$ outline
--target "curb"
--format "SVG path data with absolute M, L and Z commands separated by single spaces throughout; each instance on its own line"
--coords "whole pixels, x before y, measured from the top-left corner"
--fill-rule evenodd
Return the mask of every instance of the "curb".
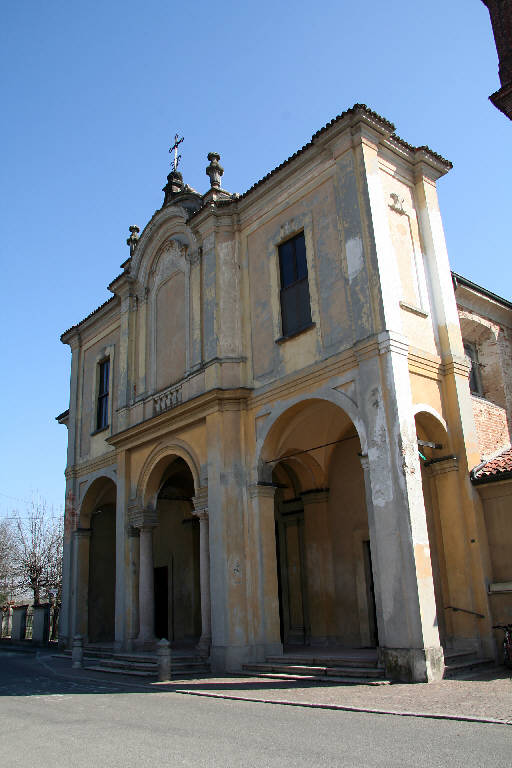
M 400 711 L 389 709 L 378 709 L 366 707 L 359 707 L 352 705 L 326 704 L 311 702 L 292 701 L 284 699 L 272 699 L 238 696 L 230 694 L 196 691 L 186 688 L 170 690 L 162 689 L 160 693 L 173 693 L 185 695 L 245 702 L 307 708 L 336 711 L 342 711 L 404 717 L 456 721 L 511 726 L 512 720 L 501 719 L 441 713 L 436 713 L 409 711 Z M 122 680 L 113 680 L 109 679 L 102 681 L 106 684 L 110 683 L 122 687 L 136 687 L 145 692 L 158 692 L 163 683 L 129 683 Z M 70 680 L 86 681 L 96 683 L 101 682 L 101 678 L 67 674 L 56 671 L 40 657 L 36 658 L 41 665 L 47 668 L 54 676 Z
M 489 724 L 512 726 L 512 720 L 508 720 L 441 713 L 413 712 L 377 709 L 347 705 L 327 704 L 318 703 L 248 697 L 242 697 L 234 695 L 204 692 L 194 691 L 186 689 L 173 691 L 179 694 L 224 699 L 229 700 L 297 707 L 328 710 L 354 712 L 394 716 L 451 720 L 465 722 L 475 722 Z

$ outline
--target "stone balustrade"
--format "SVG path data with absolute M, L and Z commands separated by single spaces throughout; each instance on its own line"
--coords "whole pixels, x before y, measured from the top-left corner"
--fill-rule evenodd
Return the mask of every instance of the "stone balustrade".
M 182 384 L 176 384 L 160 392 L 153 397 L 155 415 L 173 408 L 180 404 L 182 401 Z

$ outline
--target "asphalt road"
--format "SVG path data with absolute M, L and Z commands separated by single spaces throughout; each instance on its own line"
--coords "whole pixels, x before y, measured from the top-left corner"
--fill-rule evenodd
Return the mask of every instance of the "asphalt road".
M 147 692 L 110 683 L 58 678 L 34 656 L 0 651 L 0 689 L 1 763 L 6 766 L 46 768 L 106 768 L 122 766 L 174 766 L 238 768 L 290 766 L 311 768 L 333 766 L 379 766 L 479 767 L 508 768 L 512 763 L 512 727 L 498 725 L 332 711 L 206 698 L 167 692 Z

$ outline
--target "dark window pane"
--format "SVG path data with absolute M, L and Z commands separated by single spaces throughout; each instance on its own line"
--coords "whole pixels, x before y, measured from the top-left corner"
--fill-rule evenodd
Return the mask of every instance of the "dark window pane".
M 108 409 L 109 387 L 109 358 L 99 364 L 99 381 L 97 407 L 97 416 L 96 429 L 102 429 L 108 426 Z
M 305 279 L 296 284 L 296 295 L 297 307 L 298 321 L 301 328 L 305 327 L 311 323 L 311 317 L 310 302 L 308 281 Z
M 296 265 L 297 279 L 300 280 L 307 278 L 308 273 L 307 269 L 306 252 L 304 235 L 301 234 L 294 238 L 295 247 Z
M 281 276 L 281 287 L 284 288 L 291 284 L 295 281 L 295 271 L 293 247 L 293 241 L 289 241 L 279 246 L 279 253 Z
M 475 345 L 470 343 L 464 343 L 464 350 L 471 363 L 471 368 L 469 374 L 469 380 L 470 392 L 474 394 L 482 394 L 482 390 L 480 382 L 478 355 L 477 350 Z
M 304 234 L 301 233 L 279 246 L 279 254 L 281 278 L 281 300 L 282 332 L 284 336 L 289 336 L 301 330 L 311 324 L 311 316 L 305 241 Z
M 99 393 L 100 395 L 108 393 L 109 389 L 109 359 L 100 363 L 99 380 Z
M 295 332 L 298 320 L 297 314 L 294 288 L 291 287 L 284 290 L 281 295 L 282 313 L 282 331 L 285 336 Z

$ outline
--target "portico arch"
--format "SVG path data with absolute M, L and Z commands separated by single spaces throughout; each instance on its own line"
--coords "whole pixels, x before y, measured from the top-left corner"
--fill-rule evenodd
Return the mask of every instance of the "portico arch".
M 200 489 L 200 462 L 194 450 L 185 442 L 176 440 L 171 443 L 162 443 L 155 447 L 146 460 L 140 474 L 137 486 L 137 498 L 144 507 L 154 509 L 158 495 L 164 481 L 163 478 L 167 467 L 177 458 L 183 459 L 192 475 L 195 493 Z
M 425 506 L 438 626 L 441 645 L 446 649 L 469 648 L 479 635 L 478 618 L 476 614 L 472 614 L 473 602 L 467 528 L 463 509 L 461 503 L 459 467 L 457 458 L 452 452 L 450 438 L 445 421 L 434 409 L 424 405 L 416 406 L 415 418 L 420 458 L 423 494 Z
M 139 589 L 141 626 L 138 643 L 150 647 L 156 639 L 165 637 L 175 646 L 200 644 L 200 650 L 208 651 L 210 642 L 209 601 L 209 543 L 207 498 L 206 489 L 199 486 L 199 463 L 192 450 L 183 443 L 173 442 L 172 445 L 160 445 L 149 456 L 141 473 L 138 485 L 138 494 L 141 512 L 132 516 L 134 524 L 140 529 L 140 570 Z
M 274 513 L 276 528 L 276 559 L 278 599 L 273 602 L 279 606 L 281 639 L 285 647 L 295 644 L 369 646 L 377 643 L 377 624 L 373 593 L 373 576 L 369 544 L 370 536 L 366 506 L 364 477 L 360 457 L 366 434 L 352 400 L 331 390 L 328 397 L 307 397 L 272 411 L 261 434 L 258 476 L 261 487 L 275 486 Z M 340 405 L 348 402 L 359 427 Z M 267 525 L 272 524 L 269 515 L 259 517 Z M 269 540 L 269 534 L 262 534 L 262 539 Z
M 79 525 L 74 535 L 75 563 L 75 634 L 80 634 L 90 642 L 113 642 L 115 633 L 116 534 L 116 486 L 112 477 L 100 476 L 91 480 L 83 497 L 79 513 Z

